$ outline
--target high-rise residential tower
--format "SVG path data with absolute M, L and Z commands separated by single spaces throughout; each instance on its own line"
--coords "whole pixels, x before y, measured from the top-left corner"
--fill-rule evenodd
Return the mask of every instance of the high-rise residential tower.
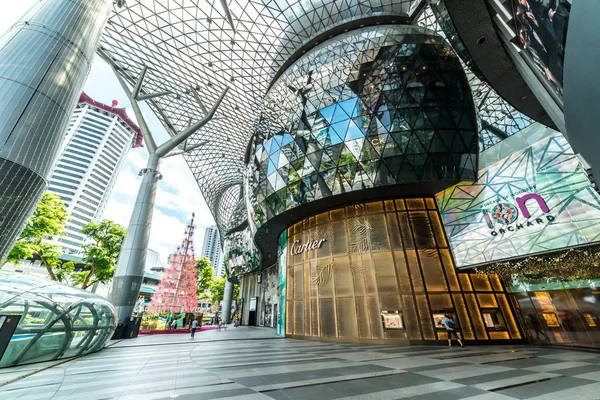
M 205 256 L 210 260 L 215 271 L 215 276 L 220 277 L 223 275 L 224 271 L 222 259 L 222 254 L 219 233 L 217 226 L 206 227 L 204 241 L 202 249 L 201 256 Z
M 131 147 L 140 147 L 142 139 L 140 129 L 128 116 L 124 108 L 117 108 L 115 102 L 110 106 L 91 99 L 87 94 L 82 93 L 68 125 L 66 136 L 61 153 L 51 177 L 48 190 L 60 196 L 68 208 L 70 219 L 66 228 L 66 234 L 59 241 L 66 253 L 73 254 L 81 252 L 86 237 L 80 232 L 83 226 L 100 218 L 128 152 Z

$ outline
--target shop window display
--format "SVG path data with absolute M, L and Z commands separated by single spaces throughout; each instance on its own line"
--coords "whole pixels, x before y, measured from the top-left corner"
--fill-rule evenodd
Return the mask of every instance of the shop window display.
M 545 280 L 536 281 L 532 280 L 526 283 L 515 282 L 509 287 L 510 295 L 515 306 L 523 316 L 524 323 L 529 329 L 528 336 L 532 343 L 580 347 L 600 348 L 600 293 L 597 288 L 600 282 L 597 278 L 587 280 L 556 282 Z
M 413 198 L 358 204 L 328 211 L 301 221 L 287 229 L 286 260 L 286 336 L 345 341 L 366 341 L 412 343 L 426 343 L 444 339 L 440 324 L 445 313 L 452 314 L 459 327 L 459 335 L 467 341 L 518 340 L 522 338 L 510 306 L 499 280 L 492 276 L 456 272 L 435 204 L 432 198 Z

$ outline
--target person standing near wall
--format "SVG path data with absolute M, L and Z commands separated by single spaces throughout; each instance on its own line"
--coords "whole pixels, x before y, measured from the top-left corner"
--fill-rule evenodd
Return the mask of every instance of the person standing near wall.
M 448 346 L 450 347 L 452 346 L 451 339 L 453 334 L 456 339 L 462 348 L 463 347 L 464 347 L 462 342 L 461 341 L 458 337 L 456 331 L 456 324 L 451 315 L 449 314 L 445 314 L 444 317 L 443 323 L 446 328 L 447 333 L 448 337 Z

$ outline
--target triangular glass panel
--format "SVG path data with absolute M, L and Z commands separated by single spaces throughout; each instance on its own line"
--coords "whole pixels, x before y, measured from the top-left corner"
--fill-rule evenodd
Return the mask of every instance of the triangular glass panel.
M 348 141 L 361 138 L 364 138 L 364 131 L 356 125 L 354 121 L 350 120 L 346 134 L 345 139 L 345 141 Z

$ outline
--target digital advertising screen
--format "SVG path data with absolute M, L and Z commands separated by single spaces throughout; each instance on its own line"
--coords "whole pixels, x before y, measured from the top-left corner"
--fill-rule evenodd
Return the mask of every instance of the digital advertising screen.
M 0 358 L 1 360 L 12 338 L 21 317 L 20 315 L 0 315 Z
M 562 97 L 563 77 L 563 69 L 566 41 L 571 5 L 571 0 L 513 0 L 514 9 L 518 40 L 518 44 L 531 58 L 537 68 L 537 73 L 550 82 L 555 92 Z
M 550 130 L 551 134 L 546 135 L 536 142 L 525 147 L 521 146 L 523 142 L 512 137 L 505 140 L 504 147 L 512 142 L 517 147 L 511 155 L 493 163 L 480 170 L 478 180 L 474 182 L 462 182 L 437 194 L 436 198 L 455 259 L 457 268 L 464 268 L 582 245 L 600 241 L 600 197 L 592 185 L 567 141 L 560 133 Z

